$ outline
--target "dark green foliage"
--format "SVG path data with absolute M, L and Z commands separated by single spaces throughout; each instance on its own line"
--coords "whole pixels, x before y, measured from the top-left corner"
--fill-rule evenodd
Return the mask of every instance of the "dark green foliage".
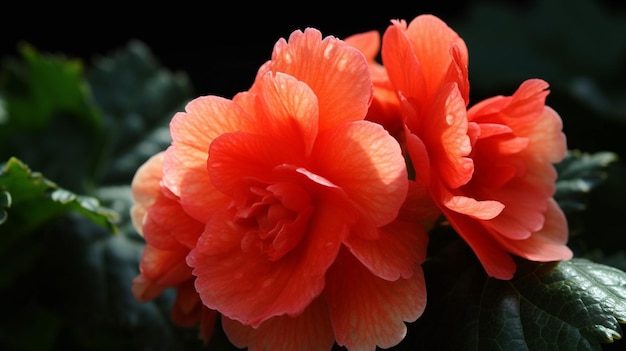
M 602 350 L 602 344 L 615 342 L 623 336 L 620 324 L 626 322 L 626 273 L 616 268 L 579 258 L 557 263 L 541 263 L 518 260 L 518 271 L 510 282 L 486 277 L 483 268 L 466 245 L 459 241 L 453 241 L 447 249 L 448 255 L 439 257 L 426 264 L 429 303 L 425 315 L 410 327 L 408 344 L 412 343 L 419 350 Z

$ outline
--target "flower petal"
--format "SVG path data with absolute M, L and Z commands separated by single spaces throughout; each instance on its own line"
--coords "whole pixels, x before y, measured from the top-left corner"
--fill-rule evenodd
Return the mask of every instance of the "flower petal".
M 222 317 L 222 325 L 226 334 L 231 342 L 238 348 L 245 348 L 250 351 L 279 350 L 297 350 L 306 351 L 331 350 L 335 340 L 328 313 L 328 308 L 323 298 L 317 298 L 299 315 L 294 317 L 284 316 L 276 316 L 266 321 L 257 328 L 252 327 L 226 317 Z
M 385 67 L 377 61 L 381 43 L 381 34 L 376 30 L 355 34 L 345 38 L 345 42 L 361 51 L 367 59 L 369 65 L 371 77 L 374 89 L 373 99 L 367 114 L 366 119 L 380 124 L 394 136 L 398 136 L 402 133 L 403 127 L 403 120 L 400 113 L 398 96 L 390 81 Z
M 420 115 L 417 110 L 413 109 L 409 101 L 402 104 L 403 110 L 407 117 L 406 124 L 410 131 L 420 139 L 426 148 L 430 162 L 430 169 L 450 188 L 457 188 L 467 183 L 471 179 L 474 169 L 473 160 L 469 157 L 472 148 L 468 134 L 469 125 L 466 114 L 465 103 L 455 84 L 449 84 L 442 87 L 435 99 L 431 103 L 424 115 Z
M 369 62 L 374 62 L 375 58 L 379 53 L 381 42 L 381 36 L 379 31 L 375 30 L 370 30 L 370 31 L 354 34 L 344 38 L 345 42 L 361 51 L 365 56 Z
M 453 30 L 443 21 L 435 16 L 426 14 L 415 17 L 409 24 L 406 30 L 412 48 L 422 68 L 423 75 L 428 87 L 429 97 L 443 82 L 444 78 L 448 78 L 448 71 L 451 64 L 460 65 L 461 69 L 467 71 L 468 55 L 468 51 L 464 41 L 460 38 L 458 34 Z M 460 87 L 464 85 L 463 75 L 460 76 L 461 81 L 455 81 Z
M 528 160 L 534 162 L 531 164 L 542 163 L 557 163 L 563 160 L 567 152 L 567 144 L 565 134 L 561 131 L 563 126 L 562 120 L 556 111 L 546 105 L 539 119 L 531 126 L 526 126 L 530 130 L 518 131 L 530 137 L 529 146 L 523 151 L 523 155 L 527 157 Z
M 172 313 L 171 311 L 172 320 L 178 325 L 186 327 L 190 327 L 195 325 L 199 322 L 201 313 L 203 306 L 198 295 L 194 287 L 194 279 L 191 278 L 176 287 L 176 298 L 172 307 Z
M 182 244 L 188 249 L 194 247 L 198 238 L 204 230 L 204 224 L 195 220 L 186 213 L 178 202 L 162 195 L 157 200 L 148 210 L 143 225 L 144 238 L 149 245 L 162 249 L 169 250 Z
M 418 104 L 420 110 L 423 106 L 423 102 L 429 98 L 428 89 L 426 80 L 422 71 L 422 67 L 411 45 L 410 39 L 406 31 L 406 21 L 392 21 L 392 25 L 388 27 L 383 36 L 381 54 L 383 64 L 387 71 L 390 80 L 395 90 L 401 92 L 402 95 L 411 99 L 414 104 Z
M 516 265 L 509 253 L 507 253 L 495 238 L 489 234 L 481 224 L 481 222 L 464 215 L 452 212 L 448 210 L 444 210 L 446 218 L 451 224 L 457 232 L 471 248 L 478 258 L 489 276 L 499 279 L 508 280 L 512 278 L 516 270 Z
M 370 240 L 364 239 L 358 236 L 351 236 L 345 242 L 355 256 L 377 276 L 383 279 L 391 281 L 401 278 L 405 279 L 411 277 L 414 273 L 415 268 L 424 262 L 426 253 L 426 246 L 428 239 L 426 232 L 420 223 L 408 221 L 395 221 L 379 230 L 380 234 L 376 240 Z
M 206 168 L 209 146 L 214 138 L 224 133 L 235 131 L 244 131 L 253 129 L 250 117 L 229 100 L 213 96 L 208 96 L 195 99 L 188 104 L 185 112 L 177 113 L 173 118 L 170 124 L 170 129 L 172 136 L 172 144 L 165 153 L 163 184 L 176 195 L 180 197 L 180 202 L 187 212 L 200 221 L 205 222 L 213 210 L 223 208 L 225 199 L 213 186 L 208 175 Z
M 405 337 L 407 330 L 405 322 L 412 322 L 419 318 L 423 312 L 426 304 L 426 290 L 424 278 L 421 268 L 417 269 L 410 278 L 388 281 L 375 276 L 346 250 L 342 250 L 328 273 L 328 281 L 325 293 L 329 308 L 332 323 L 337 343 L 351 350 L 374 350 L 376 346 L 383 348 L 388 348 L 396 345 Z
M 534 186 L 521 182 L 499 189 L 494 195 L 494 198 L 504 203 L 506 207 L 499 216 L 484 225 L 503 236 L 516 240 L 526 239 L 543 227 L 545 212 L 548 206 L 548 200 L 552 194 L 546 194 L 533 187 Z
M 507 125 L 517 137 L 527 137 L 530 141 L 528 146 L 522 153 L 528 160 L 537 163 L 556 163 L 561 161 L 567 152 L 566 139 L 562 131 L 562 121 L 560 117 L 552 108 L 545 106 L 545 99 L 549 92 L 547 83 L 539 79 L 529 79 L 521 84 L 514 94 L 509 97 L 495 97 L 480 102 L 468 110 L 468 119 L 480 123 L 495 123 Z
M 565 260 L 572 259 L 573 253 L 566 245 L 568 238 L 568 225 L 567 220 L 562 211 L 554 199 L 550 199 L 548 203 L 548 209 L 545 215 L 545 222 L 543 228 L 535 233 L 527 239 L 523 240 L 502 240 L 502 244 L 511 252 L 521 257 L 534 261 L 543 262 Z
M 184 249 L 162 250 L 146 245 L 142 254 L 140 263 L 141 275 L 153 282 L 162 286 L 175 286 L 188 279 L 191 278 L 191 268 L 184 262 L 188 251 Z
M 269 180 L 274 178 L 273 172 L 274 168 L 286 164 L 302 164 L 306 162 L 302 152 L 292 147 L 290 143 L 264 135 L 241 133 L 229 133 L 216 138 L 210 147 L 210 157 L 208 161 L 208 174 L 214 188 L 225 194 L 232 196 L 241 180 L 247 178 L 255 178 Z M 203 196 L 202 192 L 196 196 Z M 194 201 L 199 203 L 201 199 Z
M 204 345 L 208 345 L 209 342 L 214 332 L 215 326 L 217 322 L 219 315 L 217 311 L 209 309 L 202 305 L 200 320 L 200 327 L 198 333 L 199 338 L 202 340 Z
M 160 184 L 162 177 L 162 168 L 164 152 L 160 152 L 151 157 L 143 164 L 138 168 L 132 180 L 131 184 L 132 198 L 134 203 L 131 209 L 131 217 L 133 225 L 139 234 L 143 235 L 143 223 L 147 210 L 156 200 L 161 194 L 161 189 Z
M 428 239 L 427 231 L 440 213 L 438 209 L 427 194 L 427 190 L 412 182 L 409 194 L 396 220 L 389 224 L 379 229 L 379 234 L 375 240 L 369 240 L 359 236 L 350 236 L 344 242 L 354 256 L 374 274 L 383 279 L 391 281 L 401 278 L 410 278 L 418 267 L 425 261 Z
M 267 70 L 286 73 L 306 83 L 315 93 L 318 99 L 320 119 L 320 130 L 326 129 L 343 122 L 361 120 L 365 117 L 372 97 L 372 83 L 370 78 L 368 64 L 363 54 L 343 41 L 331 36 L 326 37 L 322 40 L 321 34 L 317 29 L 307 28 L 303 32 L 298 30 L 291 34 L 288 41 L 281 39 L 275 44 L 270 62 L 262 67 L 257 75 L 264 75 Z
M 261 77 L 262 82 L 258 82 L 263 110 L 258 115 L 258 123 L 263 126 L 263 134 L 284 142 L 294 148 L 302 150 L 302 154 L 309 155 L 318 131 L 318 100 L 313 91 L 304 83 L 291 76 L 279 72 L 274 75 L 268 74 Z
M 131 290 L 134 297 L 137 301 L 142 302 L 147 302 L 152 300 L 158 297 L 167 287 L 167 286 L 160 285 L 149 279 L 148 279 L 143 275 L 139 273 L 132 281 L 132 285 Z
M 544 108 L 546 98 L 549 93 L 548 89 L 548 83 L 540 79 L 530 79 L 523 82 L 511 96 L 495 96 L 479 102 L 472 106 L 468 112 L 469 120 L 479 123 L 495 123 L 509 125 L 515 130 L 517 128 L 524 128 L 528 119 L 536 119 Z
M 392 221 L 397 215 L 399 209 L 406 197 L 408 189 L 408 180 L 405 161 L 397 141 L 392 137 L 380 125 L 366 121 L 359 121 L 340 125 L 321 133 L 315 145 L 314 154 L 316 156 L 314 168 L 315 172 L 328 178 L 332 183 L 342 188 L 350 199 L 372 219 L 376 226 L 382 226 Z
M 416 183 L 423 187 L 428 187 L 430 183 L 430 175 L 431 173 L 430 160 L 426 146 L 422 140 L 417 136 L 411 133 L 409 129 L 405 126 L 404 130 L 404 134 L 406 142 L 406 146 L 410 159 L 410 164 L 412 167 Z
M 473 198 L 465 196 L 450 196 L 442 201 L 443 205 L 447 208 L 458 213 L 464 214 L 476 219 L 485 220 L 489 220 L 493 219 L 501 213 L 505 207 L 501 202 L 489 200 L 478 201 Z
M 176 287 L 176 299 L 172 307 L 171 316 L 172 320 L 176 325 L 186 327 L 193 327 L 199 324 L 198 332 L 198 336 L 203 342 L 205 346 L 208 344 L 214 332 L 219 314 L 217 311 L 206 308 L 201 302 L 198 295 L 194 287 L 194 280 L 190 279 Z
M 226 211 L 217 212 L 209 222 L 206 230 L 199 240 L 196 248 L 192 250 L 187 259 L 188 264 L 193 267 L 193 274 L 197 276 L 196 287 L 205 306 L 219 311 L 224 315 L 256 328 L 270 318 L 285 314 L 295 316 L 301 313 L 323 290 L 325 283 L 325 273 L 337 254 L 341 241 L 345 235 L 345 219 L 338 216 L 342 209 L 333 208 L 333 202 L 319 207 L 308 231 L 299 246 L 277 261 L 269 261 L 261 251 L 242 251 L 242 243 L 247 229 L 233 222 L 230 214 Z

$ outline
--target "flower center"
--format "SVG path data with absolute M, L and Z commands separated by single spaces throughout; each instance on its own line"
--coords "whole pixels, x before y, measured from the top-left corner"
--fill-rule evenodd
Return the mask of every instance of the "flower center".
M 314 210 L 310 195 L 300 186 L 291 182 L 278 182 L 269 184 L 256 179 L 248 179 L 234 198 L 233 206 L 236 222 L 247 229 L 241 243 L 242 249 L 246 252 L 260 251 L 271 261 L 277 261 L 297 246 L 306 233 L 308 221 Z

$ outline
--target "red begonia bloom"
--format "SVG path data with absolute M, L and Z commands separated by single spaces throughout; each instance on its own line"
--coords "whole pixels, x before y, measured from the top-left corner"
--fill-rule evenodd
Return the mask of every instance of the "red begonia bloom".
M 160 160 L 150 160 L 134 181 L 137 205 L 133 215 L 148 244 L 141 264 L 142 272 L 136 282 L 138 295 L 154 296 L 162 286 L 185 286 L 191 280 L 206 310 L 220 312 L 225 333 L 234 345 L 252 350 L 279 349 L 310 350 L 330 349 L 334 342 L 353 350 L 395 346 L 406 334 L 406 322 L 415 321 L 424 311 L 426 295 L 421 263 L 425 260 L 427 237 L 423 222 L 430 213 L 415 204 L 431 202 L 425 191 L 409 180 L 400 144 L 379 124 L 365 120 L 373 90 L 367 61 L 359 51 L 333 36 L 322 38 L 320 31 L 309 28 L 277 41 L 270 60 L 260 68 L 251 90 L 236 95 L 232 100 L 214 96 L 199 97 L 188 104 L 184 112 L 176 113 L 170 124 L 172 143 Z
M 502 279 L 511 279 L 515 271 L 515 264 L 510 254 L 536 261 L 553 261 L 572 258 L 572 253 L 566 245 L 568 234 L 566 218 L 554 200 L 556 173 L 553 164 L 563 159 L 566 151 L 565 137 L 561 130 L 561 120 L 557 113 L 545 105 L 547 83 L 540 80 L 529 80 L 511 97 L 496 97 L 478 104 L 469 110 L 468 52 L 464 41 L 440 19 L 431 15 L 421 15 L 410 21 L 394 20 L 385 32 L 382 41 L 382 61 L 396 98 L 389 98 L 389 87 L 381 82 L 373 87 L 383 90 L 377 97 L 388 106 L 396 104 L 406 132 L 403 140 L 415 172 L 416 183 L 427 188 L 449 222 L 474 251 L 490 276 Z M 370 60 L 370 67 L 378 72 L 380 68 L 372 61 L 375 36 L 367 33 L 360 37 L 350 36 L 346 41 L 363 51 Z M 388 116 L 370 116 L 371 120 L 384 121 L 399 117 L 393 107 L 374 111 Z
M 176 298 L 171 311 L 172 320 L 178 325 L 185 327 L 200 325 L 199 337 L 207 344 L 212 334 L 218 313 L 209 309 L 201 303 L 199 296 L 193 287 L 195 278 L 191 273 L 191 268 L 185 263 L 185 259 L 203 231 L 204 226 L 184 212 L 176 197 L 160 184 L 162 177 L 163 152 L 153 156 L 137 170 L 132 183 L 132 193 L 134 204 L 131 210 L 131 217 L 134 225 L 146 241 L 140 264 L 140 274 L 132 281 L 132 291 L 136 299 L 143 302 L 152 300 L 161 294 L 164 289 L 172 287 L 176 289 Z

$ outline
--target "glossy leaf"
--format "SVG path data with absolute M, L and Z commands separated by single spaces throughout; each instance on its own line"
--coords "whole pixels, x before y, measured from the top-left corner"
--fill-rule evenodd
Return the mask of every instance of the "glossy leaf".
M 102 207 L 97 199 L 85 196 L 77 195 L 61 188 L 55 183 L 44 177 L 41 173 L 32 171 L 27 165 L 16 158 L 10 158 L 0 170 L 0 190 L 6 193 L 4 198 L 10 198 L 10 201 L 3 201 L 4 207 L 7 214 L 7 218 L 0 228 L 4 233 L 27 233 L 53 218 L 67 212 L 76 211 L 98 224 L 110 230 L 115 231 L 116 213 L 106 208 Z
M 429 303 L 426 314 L 411 327 L 410 341 L 426 350 L 478 350 L 482 351 L 499 350 L 602 350 L 602 344 L 615 342 L 622 337 L 621 323 L 626 323 L 626 273 L 616 268 L 579 258 L 557 263 L 541 263 L 519 260 L 517 273 L 511 281 L 499 280 L 487 277 L 478 263 L 463 244 L 454 244 L 449 249 L 447 262 L 440 258 L 427 265 L 427 285 L 429 289 Z

